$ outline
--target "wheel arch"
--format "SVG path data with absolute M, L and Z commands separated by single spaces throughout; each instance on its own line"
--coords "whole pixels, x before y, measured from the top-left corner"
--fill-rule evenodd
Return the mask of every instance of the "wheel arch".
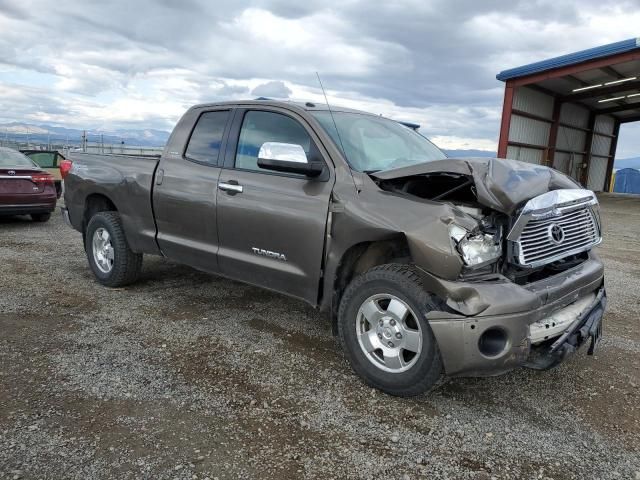
M 91 218 L 97 213 L 105 211 L 118 211 L 118 209 L 113 201 L 108 196 L 101 193 L 92 193 L 86 197 L 83 210 L 82 225 L 82 233 L 85 234 L 87 226 Z
M 400 233 L 385 239 L 373 241 L 365 241 L 353 244 L 345 250 L 340 258 L 333 281 L 333 288 L 331 294 L 331 312 L 332 332 L 337 335 L 337 315 L 339 303 L 346 288 L 353 278 L 376 266 L 391 263 L 410 264 L 412 260 L 409 244 L 404 234 Z

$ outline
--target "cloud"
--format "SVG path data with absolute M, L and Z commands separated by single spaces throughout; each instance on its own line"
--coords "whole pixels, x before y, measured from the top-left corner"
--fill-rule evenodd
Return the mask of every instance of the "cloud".
M 109 4 L 76 0 L 30 0 L 0 0 L 0 120 L 40 120 L 89 128 L 130 126 L 169 129 L 190 104 L 262 96 L 323 101 L 314 72 L 320 73 L 332 103 L 361 108 L 421 124 L 424 132 L 450 148 L 496 148 L 503 85 L 494 78 L 498 71 L 540 59 L 638 35 L 639 12 L 634 1 L 584 0 L 566 3 L 555 0 L 487 0 L 480 2 L 473 0 L 401 0 L 373 3 L 368 0 L 216 0 L 112 0 Z M 625 134 L 620 140 L 620 151 L 640 151 L 640 138 Z
M 272 81 L 259 85 L 251 91 L 251 96 L 258 96 L 271 98 L 284 99 L 289 98 L 292 92 L 282 81 Z

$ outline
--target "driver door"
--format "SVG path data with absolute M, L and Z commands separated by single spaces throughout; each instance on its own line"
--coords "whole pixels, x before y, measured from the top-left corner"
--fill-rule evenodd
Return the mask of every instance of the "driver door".
M 322 157 L 317 147 L 318 139 L 302 119 L 285 109 L 244 109 L 237 112 L 231 131 L 224 165 L 219 178 L 217 194 L 217 214 L 219 241 L 218 259 L 221 272 L 229 277 L 299 297 L 313 304 L 317 302 L 323 255 L 328 208 L 334 180 L 333 170 L 325 161 L 326 173 L 317 178 L 309 178 L 299 174 L 275 172 L 260 168 L 257 163 L 260 147 L 267 142 L 277 142 L 301 145 L 308 156 Z

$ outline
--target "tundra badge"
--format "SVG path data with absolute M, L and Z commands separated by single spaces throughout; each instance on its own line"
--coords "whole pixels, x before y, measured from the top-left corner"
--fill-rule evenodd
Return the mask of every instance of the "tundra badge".
M 252 249 L 253 253 L 260 256 L 264 256 L 272 258 L 283 261 L 287 261 L 286 256 L 283 254 L 255 247 L 252 247 Z

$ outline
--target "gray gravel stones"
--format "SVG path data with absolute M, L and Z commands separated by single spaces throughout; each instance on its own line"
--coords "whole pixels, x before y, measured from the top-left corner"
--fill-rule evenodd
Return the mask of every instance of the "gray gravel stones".
M 640 302 L 640 274 L 635 261 L 640 245 L 640 203 L 607 196 L 602 203 L 607 238 L 599 250 L 607 266 L 610 309 L 606 317 L 605 338 L 594 359 L 581 353 L 559 368 L 545 373 L 519 370 L 500 377 L 480 379 L 453 379 L 428 396 L 411 399 L 392 398 L 363 385 L 348 367 L 331 335 L 329 321 L 298 301 L 212 276 L 158 258 L 146 257 L 141 282 L 125 289 L 107 290 L 94 282 L 86 264 L 79 235 L 65 226 L 56 215 L 48 224 L 33 224 L 25 220 L 0 220 L 0 478 L 120 478 L 197 479 L 258 478 L 264 479 L 393 478 L 529 479 L 640 478 L 640 327 L 637 321 L 637 306 Z

